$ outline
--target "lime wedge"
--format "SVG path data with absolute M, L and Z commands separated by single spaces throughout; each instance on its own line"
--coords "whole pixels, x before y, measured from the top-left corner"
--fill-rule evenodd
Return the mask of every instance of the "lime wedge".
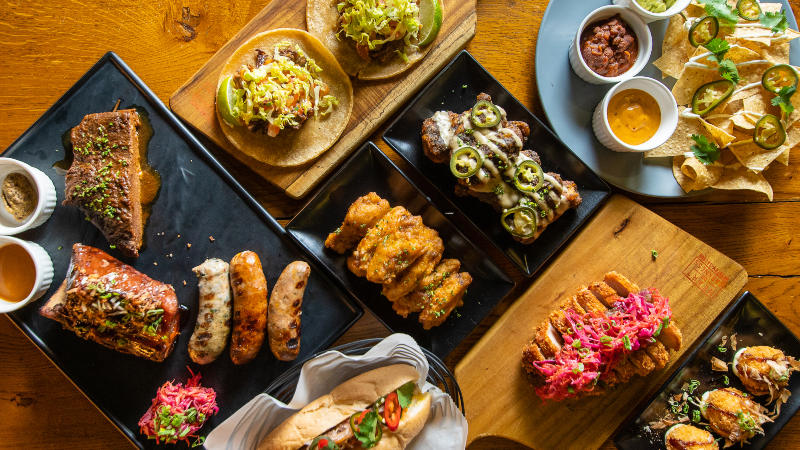
M 241 124 L 238 118 L 238 112 L 236 108 L 237 96 L 237 90 L 233 82 L 233 77 L 228 77 L 222 81 L 218 91 L 216 101 L 217 107 L 221 115 L 225 122 L 233 126 L 237 126 Z
M 420 46 L 428 45 L 434 41 L 440 29 L 442 23 L 443 17 L 442 0 L 421 0 L 419 4 L 419 16 L 420 20 L 419 41 Z

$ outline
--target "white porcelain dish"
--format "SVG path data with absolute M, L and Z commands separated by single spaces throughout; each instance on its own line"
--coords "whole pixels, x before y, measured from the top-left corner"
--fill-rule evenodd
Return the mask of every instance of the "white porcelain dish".
M 652 37 L 650 29 L 642 18 L 627 7 L 610 5 L 595 10 L 586 17 L 578 28 L 569 49 L 569 61 L 576 74 L 585 81 L 596 85 L 616 83 L 636 76 L 647 64 L 652 52 Z M 630 26 L 637 38 L 638 44 L 638 54 L 636 62 L 627 72 L 615 77 L 604 77 L 591 70 L 584 60 L 580 53 L 580 42 L 582 33 L 588 25 L 597 21 L 609 18 L 619 13 L 623 20 Z
M 673 6 L 661 13 L 654 13 L 644 8 L 635 0 L 612 0 L 615 5 L 624 6 L 629 8 L 638 14 L 648 23 L 661 20 L 668 19 L 686 9 L 691 2 L 691 0 L 677 0 Z
M 669 89 L 662 83 L 654 79 L 646 77 L 635 77 L 618 84 L 608 91 L 602 102 L 597 105 L 593 117 L 592 123 L 595 134 L 600 142 L 609 149 L 619 152 L 641 152 L 654 149 L 668 140 L 677 127 L 679 114 L 674 97 Z M 644 91 L 651 95 L 657 102 L 661 112 L 661 121 L 658 129 L 654 136 L 644 143 L 635 146 L 624 143 L 612 132 L 609 122 L 607 113 L 609 102 L 616 93 L 628 89 L 636 89 Z
M 14 235 L 41 225 L 49 218 L 56 206 L 57 196 L 54 185 L 50 178 L 41 171 L 22 162 L 11 158 L 0 158 L 0 187 L 8 174 L 21 173 L 30 181 L 37 191 L 38 195 L 38 202 L 35 210 L 25 220 L 18 222 L 5 207 L 0 207 L 0 236 Z
M 46 293 L 52 283 L 54 271 L 51 259 L 47 252 L 38 244 L 7 236 L 0 236 L 0 247 L 11 244 L 17 244 L 24 248 L 31 257 L 34 263 L 36 274 L 34 285 L 30 293 L 24 300 L 17 302 L 10 302 L 0 298 L 0 313 L 7 313 L 21 308 L 29 303 L 38 299 Z

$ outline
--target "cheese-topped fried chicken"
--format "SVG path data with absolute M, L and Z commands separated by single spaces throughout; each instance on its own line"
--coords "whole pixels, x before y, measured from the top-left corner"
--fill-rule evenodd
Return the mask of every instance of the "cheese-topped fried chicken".
M 435 290 L 432 296 L 420 314 L 419 321 L 423 324 L 423 328 L 427 330 L 444 322 L 450 314 L 454 308 L 463 305 L 463 297 L 472 281 L 470 274 L 465 272 L 452 275 L 444 280 L 441 286 Z
M 422 311 L 423 307 L 431 298 L 435 290 L 442 285 L 443 280 L 453 274 L 458 272 L 460 268 L 460 261 L 456 259 L 444 259 L 437 265 L 433 271 L 425 276 L 415 288 L 417 288 L 408 294 L 393 301 L 393 309 L 400 315 L 406 318 L 409 313 Z
M 394 233 L 401 228 L 407 228 L 417 226 L 422 223 L 421 217 L 411 215 L 403 206 L 399 206 L 392 209 L 372 227 L 367 232 L 365 236 L 359 243 L 356 249 L 348 259 L 348 268 L 355 274 L 361 277 L 365 277 L 372 258 L 378 246 L 384 238 Z
M 370 193 L 357 199 L 349 208 L 347 214 L 341 227 L 329 234 L 328 238 L 326 239 L 325 246 L 343 255 L 348 250 L 357 245 L 360 240 L 366 236 L 367 231 L 389 212 L 390 208 L 389 202 L 381 198 L 374 192 Z
M 434 269 L 441 260 L 444 247 L 441 239 L 436 231 L 429 228 L 423 232 L 426 241 L 423 254 L 419 257 L 404 271 L 397 276 L 390 282 L 385 284 L 382 292 L 390 301 L 394 301 L 404 296 L 417 288 L 421 280 Z
M 392 233 L 385 235 L 376 248 L 367 270 L 366 277 L 371 282 L 385 284 L 392 282 L 398 274 L 404 271 L 420 257 L 427 252 L 428 244 L 433 237 L 439 234 L 423 225 L 420 218 L 419 224 L 406 227 L 401 225 Z

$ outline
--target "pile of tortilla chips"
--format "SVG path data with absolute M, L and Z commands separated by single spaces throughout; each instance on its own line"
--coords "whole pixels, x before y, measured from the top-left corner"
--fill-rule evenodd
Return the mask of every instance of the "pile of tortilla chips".
M 765 71 L 776 64 L 789 64 L 790 41 L 800 36 L 797 31 L 789 29 L 782 33 L 773 33 L 756 22 L 750 22 L 740 19 L 741 24 L 751 23 L 755 26 L 724 27 L 721 23 L 718 37 L 727 41 L 731 47 L 725 57 L 736 63 L 741 80 L 736 89 L 754 84 L 747 89 L 740 90 L 703 118 L 681 116 L 675 133 L 665 144 L 645 153 L 645 158 L 673 156 L 673 174 L 685 192 L 710 188 L 730 190 L 747 189 L 765 193 L 771 201 L 774 192 L 762 173 L 774 160 L 788 166 L 790 149 L 800 143 L 800 93 L 793 95 L 791 101 L 796 110 L 786 117 L 782 116 L 780 107 L 771 105 L 771 100 L 775 95 L 765 90 L 760 82 Z M 701 68 L 686 64 L 693 58 L 710 53 L 705 47 L 694 48 L 689 42 L 687 21 L 695 21 L 707 15 L 702 4 L 695 0 L 682 13 L 671 18 L 663 43 L 663 56 L 653 64 L 663 71 L 663 77 L 671 76 L 678 79 L 672 91 L 681 114 L 688 108 L 690 114 L 693 94 L 702 85 L 722 78 L 717 69 L 718 65 L 704 57 L 693 60 L 708 68 Z M 773 150 L 766 150 L 752 143 L 755 124 L 766 113 L 783 119 L 787 135 L 785 144 Z M 703 164 L 692 153 L 692 135 L 703 135 L 721 149 L 721 159 L 710 165 Z M 763 12 L 780 12 L 782 5 L 778 3 L 761 3 Z M 728 4 L 735 5 L 735 0 L 728 0 Z

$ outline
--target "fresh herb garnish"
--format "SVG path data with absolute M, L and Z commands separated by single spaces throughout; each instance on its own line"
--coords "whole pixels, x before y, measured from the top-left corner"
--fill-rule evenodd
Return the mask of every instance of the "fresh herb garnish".
M 782 10 L 779 12 L 768 12 L 762 13 L 759 17 L 759 22 L 764 26 L 771 29 L 773 33 L 784 32 L 788 27 L 788 21 L 784 11 Z
M 397 389 L 398 400 L 400 405 L 403 409 L 407 408 L 411 403 L 414 391 L 415 384 L 413 381 L 405 384 Z
M 691 149 L 697 159 L 706 165 L 710 165 L 719 160 L 720 158 L 720 150 L 714 143 L 710 143 L 704 135 L 692 135 L 691 137 L 696 143 L 696 145 L 692 145 Z
M 380 426 L 378 424 L 379 419 L 378 414 L 371 410 L 370 409 L 363 417 L 357 427 L 357 430 L 353 430 L 354 434 L 361 443 L 363 448 L 370 448 L 375 446 L 378 441 L 378 436 L 376 430 L 376 426 Z
M 792 113 L 795 109 L 791 102 L 791 97 L 795 94 L 797 90 L 797 86 L 785 86 L 779 90 L 776 97 L 771 100 L 771 104 L 774 106 L 779 106 L 784 113 L 788 115 Z
M 656 260 L 658 256 L 658 252 L 656 250 L 652 250 L 651 253 L 652 259 L 655 260 Z
M 717 18 L 721 25 L 733 26 L 739 19 L 739 14 L 737 9 L 728 5 L 726 0 L 705 0 L 705 10 L 706 14 Z
M 701 415 L 699 410 L 696 410 L 692 411 L 692 421 L 695 423 L 699 423 L 701 419 Z
M 740 81 L 738 70 L 734 62 L 730 59 L 726 59 L 725 56 L 730 49 L 730 44 L 723 39 L 715 38 L 707 44 L 703 46 L 713 54 L 713 56 L 708 56 L 707 59 L 718 63 L 718 71 L 722 77 L 736 84 Z

